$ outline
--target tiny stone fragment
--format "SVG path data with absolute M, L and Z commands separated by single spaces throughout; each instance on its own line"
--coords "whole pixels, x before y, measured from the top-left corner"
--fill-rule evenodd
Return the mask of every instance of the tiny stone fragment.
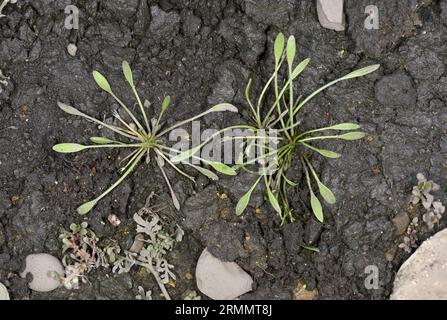
M 76 55 L 77 51 L 77 46 L 74 44 L 70 44 L 67 46 L 67 50 L 69 54 L 70 55 L 74 57 Z

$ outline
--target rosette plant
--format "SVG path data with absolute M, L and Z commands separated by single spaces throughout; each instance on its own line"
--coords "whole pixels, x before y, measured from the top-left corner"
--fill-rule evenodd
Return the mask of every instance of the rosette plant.
M 342 77 L 328 83 L 306 97 L 297 96 L 294 90 L 294 81 L 303 72 L 311 59 L 306 59 L 295 65 L 296 43 L 294 36 L 290 36 L 286 43 L 284 35 L 280 32 L 274 43 L 274 55 L 275 65 L 274 72 L 263 88 L 257 100 L 253 102 L 250 95 L 252 80 L 248 81 L 245 92 L 245 96 L 251 112 L 251 120 L 248 124 L 252 130 L 264 139 L 248 139 L 242 140 L 245 150 L 243 156 L 245 160 L 255 147 L 263 151 L 256 158 L 244 161 L 239 167 L 260 176 L 238 202 L 236 209 L 238 215 L 242 214 L 249 203 L 251 195 L 259 183 L 263 183 L 265 187 L 266 197 L 283 222 L 287 219 L 294 222 L 294 216 L 288 200 L 288 188 L 297 187 L 298 183 L 287 178 L 287 172 L 294 161 L 300 161 L 305 174 L 305 181 L 310 193 L 310 204 L 315 217 L 322 223 L 324 218 L 322 206 L 312 186 L 312 180 L 316 185 L 320 195 L 327 203 L 332 204 L 336 201 L 334 194 L 320 179 L 309 158 L 303 154 L 297 154 L 297 147 L 302 146 L 321 156 L 332 159 L 340 157 L 338 153 L 320 148 L 314 144 L 327 139 L 356 140 L 364 137 L 365 133 L 357 130 L 361 127 L 354 123 L 342 123 L 320 128 L 304 131 L 300 128 L 304 120 L 300 112 L 312 98 L 324 90 L 342 81 L 364 76 L 377 70 L 381 65 L 372 65 L 353 71 Z M 278 146 L 272 147 L 269 136 L 273 136 L 278 142 Z M 266 96 L 270 89 L 273 97 L 272 102 L 267 101 Z M 281 79 L 280 72 L 285 67 L 286 79 Z M 253 165 L 259 166 L 259 170 L 248 169 Z M 244 137 L 234 137 L 238 139 Z
M 99 87 L 113 97 L 123 110 L 126 116 L 121 116 L 116 110 L 112 115 L 117 119 L 118 125 L 108 124 L 88 115 L 65 103 L 58 102 L 58 107 L 69 114 L 82 117 L 95 123 L 107 129 L 120 136 L 120 140 L 107 137 L 89 137 L 92 144 L 86 145 L 75 143 L 61 143 L 53 146 L 53 150 L 60 153 L 74 153 L 89 149 L 106 148 L 125 148 L 131 150 L 127 156 L 120 162 L 124 164 L 120 169 L 121 175 L 112 185 L 96 198 L 81 205 L 76 210 L 81 214 L 86 214 L 102 199 L 121 183 L 145 157 L 147 163 L 153 158 L 160 170 L 170 191 L 172 200 L 175 208 L 179 209 L 180 205 L 165 171 L 165 167 L 169 166 L 182 175 L 194 181 L 193 177 L 182 170 L 179 166 L 183 165 L 190 166 L 202 174 L 213 180 L 219 179 L 216 174 L 203 166 L 208 165 L 218 172 L 229 175 L 236 175 L 235 170 L 220 162 L 207 160 L 196 156 L 200 161 L 201 165 L 192 164 L 184 159 L 175 163 L 170 158 L 171 153 L 178 151 L 166 145 L 164 137 L 173 130 L 211 113 L 220 112 L 238 112 L 237 108 L 229 103 L 218 104 L 204 112 L 166 128 L 162 125 L 163 116 L 170 104 L 170 96 L 165 97 L 162 105 L 160 114 L 149 121 L 145 108 L 149 107 L 148 103 L 143 104 L 135 86 L 132 72 L 128 62 L 124 61 L 122 65 L 124 76 L 132 90 L 141 114 L 142 119 L 138 119 L 136 115 L 116 96 L 106 78 L 97 71 L 93 71 L 93 77 Z

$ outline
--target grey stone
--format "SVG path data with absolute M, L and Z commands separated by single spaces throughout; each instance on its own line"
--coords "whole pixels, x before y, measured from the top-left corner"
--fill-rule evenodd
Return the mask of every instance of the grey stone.
M 29 272 L 33 277 L 32 281 L 29 284 L 29 289 L 40 292 L 48 292 L 54 290 L 60 286 L 60 282 L 57 278 L 57 275 L 64 276 L 64 270 L 61 263 L 58 259 L 51 255 L 43 253 L 38 254 L 31 254 L 26 257 L 26 265 L 25 270 L 21 273 L 21 277 L 25 278 Z
M 390 298 L 392 300 L 447 300 L 447 252 L 445 249 L 447 246 L 447 229 L 444 229 L 422 243 L 409 259 L 403 263 L 398 272 L 395 279 L 393 292 Z
M 325 28 L 337 31 L 345 31 L 345 18 L 343 10 L 343 4 L 344 0 L 317 0 L 317 11 L 320 24 Z
M 198 260 L 196 270 L 196 280 L 198 289 L 204 294 L 215 300 L 232 300 L 252 290 L 252 285 L 253 281 L 250 275 L 247 273 L 234 262 L 225 262 L 221 261 L 215 257 L 205 248 Z

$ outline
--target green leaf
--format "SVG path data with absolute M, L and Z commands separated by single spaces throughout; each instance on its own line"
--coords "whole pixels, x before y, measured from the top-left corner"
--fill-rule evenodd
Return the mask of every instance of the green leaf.
M 93 70 L 93 75 L 94 79 L 100 88 L 106 92 L 110 94 L 112 94 L 112 90 L 107 80 L 102 74 L 95 70 L 94 72 Z
M 325 157 L 334 159 L 335 158 L 339 158 L 341 155 L 338 153 L 328 150 L 324 149 L 320 149 L 310 145 L 304 142 L 301 143 L 310 149 L 320 154 Z
M 364 76 L 377 70 L 380 66 L 380 64 L 374 64 L 376 65 L 371 65 L 354 71 L 348 74 L 341 78 L 344 80 L 350 79 L 362 76 Z
M 217 175 L 215 174 L 211 171 L 205 168 L 198 166 L 194 166 L 194 168 L 202 174 L 209 178 L 210 179 L 214 181 L 215 181 L 219 180 Z
M 296 52 L 296 43 L 295 38 L 294 36 L 290 36 L 288 39 L 286 51 L 287 56 L 287 60 L 289 67 L 292 67 Z
M 82 215 L 84 215 L 88 213 L 97 203 L 97 200 L 94 200 L 87 202 L 83 204 L 77 208 L 77 212 Z
M 298 64 L 293 71 L 291 75 L 291 78 L 294 79 L 305 69 L 310 61 L 309 57 Z
M 75 108 L 71 106 L 64 103 L 58 101 L 57 104 L 61 110 L 62 110 L 67 113 L 72 115 L 83 116 L 84 114 Z
M 311 246 L 301 245 L 304 249 L 315 252 L 320 253 L 320 252 L 319 248 Z
M 298 184 L 292 181 L 285 176 L 287 175 L 282 174 L 282 178 L 286 181 L 286 183 L 293 187 L 296 187 Z
M 275 40 L 274 45 L 274 50 L 275 64 L 278 65 L 281 58 L 284 50 L 285 38 L 283 33 L 279 33 Z
M 267 186 L 267 191 L 268 199 L 270 203 L 274 209 L 278 214 L 281 214 L 282 211 L 277 199 L 275 196 Z
M 235 209 L 236 213 L 236 215 L 241 215 L 245 210 L 248 205 L 251 195 L 252 191 L 251 189 L 241 197 L 238 202 Z
M 329 150 L 323 149 L 317 149 L 316 147 L 315 151 L 322 155 L 322 156 L 333 159 L 339 158 L 342 155 L 340 154 Z
M 252 79 L 250 78 L 246 86 L 245 91 L 245 96 L 248 102 L 250 99 L 250 93 L 252 81 Z
M 181 153 L 171 158 L 171 161 L 175 163 L 177 163 L 185 160 L 191 158 L 194 154 L 198 152 L 202 146 L 203 145 L 199 145 L 195 147 Z
M 88 147 L 80 144 L 72 143 L 61 143 L 63 144 L 58 144 L 54 145 L 52 149 L 55 151 L 59 153 L 73 153 L 81 151 L 87 148 Z
M 325 149 L 311 148 L 313 150 L 325 157 L 333 159 L 339 158 L 341 155 L 341 154 L 328 150 Z
M 364 138 L 366 135 L 366 133 L 362 132 L 348 132 L 350 133 L 343 134 L 338 136 L 338 138 L 345 140 L 356 140 Z
M 104 137 L 90 137 L 90 139 L 93 143 L 98 144 L 108 144 L 117 143 L 117 142 L 108 138 Z
M 334 204 L 336 201 L 336 199 L 332 191 L 327 187 L 320 181 L 318 180 L 317 182 L 320 194 L 323 197 L 326 202 L 330 204 Z
M 322 223 L 323 223 L 324 219 L 322 207 L 320 202 L 313 192 L 314 191 L 310 190 L 311 198 L 311 207 L 314 214 L 317 219 Z
M 162 104 L 162 112 L 163 112 L 167 109 L 170 104 L 171 100 L 171 97 L 170 96 L 166 96 L 164 99 L 163 103 Z
M 126 79 L 133 88 L 134 86 L 134 84 L 132 72 L 129 64 L 127 61 L 123 61 L 122 63 L 122 67 L 124 75 Z
M 230 167 L 225 164 L 218 162 L 209 162 L 209 163 L 213 168 L 215 170 L 223 174 L 233 176 L 237 175 L 237 173 L 234 169 Z
M 227 103 L 223 103 L 214 106 L 205 113 L 218 112 L 228 111 L 233 112 L 238 112 L 238 110 L 234 105 Z
M 262 177 L 260 177 L 250 188 L 239 200 L 236 207 L 235 212 L 236 210 L 236 215 L 241 215 L 245 210 L 249 203 L 251 196 L 251 195 L 255 189 Z
M 353 123 L 341 123 L 336 125 L 328 127 L 327 126 L 327 130 L 355 130 L 360 128 L 360 125 Z

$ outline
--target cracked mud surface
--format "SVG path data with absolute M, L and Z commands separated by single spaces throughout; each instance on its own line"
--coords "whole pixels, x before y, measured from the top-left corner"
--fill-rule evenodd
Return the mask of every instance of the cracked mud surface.
M 297 88 L 305 94 L 353 69 L 373 63 L 381 63 L 379 72 L 332 87 L 310 103 L 302 113 L 303 127 L 318 127 L 340 122 L 358 122 L 370 136 L 361 142 L 325 143 L 326 147 L 344 155 L 338 160 L 315 159 L 323 181 L 334 191 L 338 203 L 325 209 L 326 221 L 322 226 L 311 218 L 307 191 L 302 184 L 289 194 L 298 221 L 281 227 L 274 213 L 259 194 L 253 196 L 260 213 L 251 208 L 243 217 L 236 217 L 233 210 L 237 199 L 248 186 L 249 177 L 242 175 L 233 180 L 225 178 L 215 183 L 200 177 L 196 186 L 168 171 L 181 201 L 186 237 L 172 253 L 170 259 L 178 278 L 175 288 L 168 288 L 173 298 L 181 298 L 186 289 L 196 289 L 194 280 L 188 279 L 204 246 L 221 259 L 235 261 L 255 278 L 254 291 L 241 298 L 290 299 L 297 280 L 318 291 L 320 299 L 383 299 L 389 296 L 396 271 L 407 255 L 398 250 L 392 218 L 407 208 L 417 171 L 443 186 L 447 184 L 447 76 L 444 69 L 447 59 L 447 1 L 418 1 L 378 0 L 381 30 L 373 31 L 363 29 L 365 0 L 345 1 L 349 29 L 344 34 L 322 29 L 317 20 L 314 1 L 280 0 L 171 1 L 156 0 L 73 1 L 80 9 L 80 29 L 71 31 L 64 28 L 64 9 L 71 1 L 25 0 L 5 8 L 6 18 L 0 19 L 0 68 L 9 79 L 6 86 L 0 83 L 0 279 L 7 286 L 13 299 L 134 299 L 139 285 L 158 293 L 157 285 L 147 273 L 135 271 L 117 276 L 100 269 L 89 274 L 90 283 L 74 291 L 60 289 L 46 294 L 31 292 L 18 274 L 28 253 L 46 252 L 61 258 L 60 229 L 82 220 L 74 209 L 117 178 L 118 152 L 90 151 L 70 156 L 58 155 L 50 149 L 54 143 L 70 141 L 86 142 L 87 137 L 100 134 L 96 126 L 61 112 L 56 105 L 57 100 L 67 102 L 96 117 L 107 118 L 117 106 L 97 88 L 90 73 L 94 68 L 105 74 L 124 101 L 134 101 L 120 71 L 122 59 L 132 64 L 140 94 L 158 107 L 166 94 L 174 98 L 168 122 L 184 119 L 219 102 L 231 102 L 241 109 L 247 108 L 242 94 L 248 78 L 252 77 L 256 91 L 272 72 L 272 41 L 279 31 L 297 37 L 297 58 L 311 57 L 311 63 L 302 75 Z M 151 164 L 142 164 L 131 177 L 101 202 L 86 219 L 100 238 L 116 238 L 124 249 L 131 245 L 135 230 L 131 218 L 152 191 L 168 202 L 169 196 L 160 172 Z M 212 128 L 239 122 L 247 114 L 243 110 L 240 115 L 219 115 L 206 118 L 202 125 Z M 366 290 L 364 267 L 375 264 L 379 269 L 380 289 Z M 123 222 L 117 229 L 105 222 L 110 212 L 118 215 Z M 79 49 L 75 57 L 68 56 L 66 48 L 69 43 L 75 43 Z M 298 163 L 291 173 L 296 181 L 301 181 L 301 170 Z M 319 247 L 320 254 L 302 248 L 303 244 Z M 445 202 L 446 190 L 444 186 L 438 196 Z M 390 259 L 385 258 L 388 252 L 395 252 Z M 446 227 L 445 218 L 438 228 Z

